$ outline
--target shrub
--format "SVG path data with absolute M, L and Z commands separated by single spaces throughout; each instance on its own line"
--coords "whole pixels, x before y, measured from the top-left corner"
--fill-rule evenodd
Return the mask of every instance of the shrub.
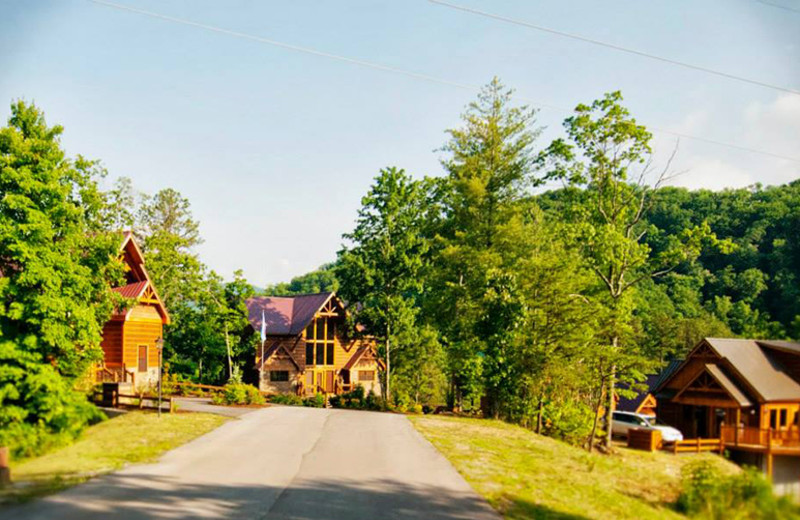
M 325 407 L 326 399 L 323 394 L 317 393 L 313 397 L 309 397 L 302 400 L 302 405 L 308 407 L 323 408 Z
M 418 403 L 414 404 L 413 404 L 409 407 L 408 411 L 415 414 L 422 414 L 423 412 L 423 405 Z
M 248 404 L 260 405 L 265 403 L 265 399 L 258 390 L 254 386 L 241 383 L 228 383 L 222 392 L 212 397 L 212 403 L 216 404 L 237 405 L 243 405 Z
M 361 386 L 357 386 L 350 392 L 331 397 L 330 402 L 331 406 L 335 408 L 340 408 L 366 410 L 381 410 L 383 406 L 382 400 L 375 395 L 372 391 L 365 395 L 365 389 Z
M 302 406 L 303 402 L 302 398 L 294 394 L 277 394 L 270 397 L 270 401 L 271 403 L 287 405 L 296 406 Z
M 732 475 L 724 475 L 708 461 L 698 461 L 685 465 L 683 472 L 683 489 L 677 503 L 678 510 L 690 516 L 711 520 L 720 520 L 730 518 L 767 519 L 784 519 L 797 518 L 800 513 L 800 508 L 792 504 L 787 497 L 776 497 L 769 482 L 756 468 L 746 468 L 743 472 Z

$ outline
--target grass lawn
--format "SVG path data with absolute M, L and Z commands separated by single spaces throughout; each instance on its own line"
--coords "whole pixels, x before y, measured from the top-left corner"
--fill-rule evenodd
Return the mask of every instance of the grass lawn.
M 613 455 L 590 454 L 583 450 L 506 423 L 491 420 L 425 416 L 411 418 L 413 424 L 446 457 L 474 488 L 508 519 L 550 518 L 555 519 L 599 518 L 604 519 L 683 518 L 671 508 L 680 490 L 680 471 L 685 463 L 702 458 L 712 460 L 726 471 L 739 471 L 736 466 L 713 454 L 686 454 L 677 456 L 665 453 L 650 453 L 622 448 Z
M 120 468 L 126 464 L 152 461 L 163 453 L 214 429 L 230 419 L 220 416 L 201 413 L 183 413 L 163 414 L 159 420 L 156 413 L 135 411 L 113 418 L 88 428 L 77 441 L 66 447 L 52 451 L 42 456 L 11 462 L 11 474 L 14 482 L 19 483 L 0 493 L 0 502 L 25 500 L 55 491 L 86 480 L 98 474 L 109 472 Z

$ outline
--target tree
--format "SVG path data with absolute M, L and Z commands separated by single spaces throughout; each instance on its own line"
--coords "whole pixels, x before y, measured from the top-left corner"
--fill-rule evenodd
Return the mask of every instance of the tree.
M 470 103 L 462 117 L 463 127 L 447 130 L 450 138 L 442 149 L 449 155 L 441 162 L 449 175 L 439 188 L 442 218 L 432 220 L 439 223 L 438 229 L 434 229 L 435 265 L 431 272 L 433 289 L 426 299 L 426 309 L 440 329 L 447 347 L 454 405 L 460 408 L 465 397 L 476 397 L 482 382 L 499 380 L 494 376 L 506 370 L 487 349 L 503 344 L 504 329 L 511 328 L 520 315 L 508 316 L 504 323 L 482 318 L 484 298 L 509 279 L 503 251 L 498 247 L 498 239 L 509 223 L 515 220 L 519 212 L 518 203 L 532 181 L 530 174 L 534 163 L 532 146 L 539 133 L 535 126 L 535 111 L 524 106 L 518 107 L 511 105 L 512 91 L 505 88 L 496 78 L 482 89 L 476 102 Z M 495 375 L 484 372 L 486 368 L 498 371 Z M 497 399 L 490 391 L 490 399 Z
M 100 344 L 102 327 L 120 301 L 109 290 L 110 284 L 122 278 L 122 264 L 117 259 L 120 236 L 102 232 L 103 199 L 97 187 L 97 178 L 103 174 L 97 163 L 83 158 L 68 159 L 60 145 L 61 126 L 48 127 L 42 112 L 32 104 L 19 101 L 12 104 L 8 125 L 0 130 L 0 444 L 10 444 L 19 454 L 44 449 L 53 440 L 73 437 L 95 416 L 83 395 L 73 392 L 75 381 L 86 373 L 91 364 L 102 359 Z
M 564 123 L 569 142 L 559 138 L 548 147 L 547 156 L 555 162 L 547 178 L 564 180 L 574 187 L 584 187 L 583 200 L 571 207 L 572 219 L 579 231 L 577 236 L 583 247 L 585 259 L 597 278 L 608 310 L 606 323 L 607 343 L 600 347 L 606 356 L 598 377 L 605 385 L 606 434 L 604 440 L 605 449 L 611 448 L 611 424 L 615 401 L 617 378 L 628 373 L 635 380 L 642 376 L 641 371 L 647 367 L 647 358 L 638 351 L 635 341 L 624 341 L 632 335 L 631 323 L 633 310 L 632 289 L 643 280 L 669 273 L 684 261 L 696 258 L 704 241 L 713 238 L 707 225 L 682 230 L 679 237 L 671 237 L 670 246 L 653 258 L 649 245 L 643 240 L 649 229 L 644 219 L 649 208 L 652 191 L 664 181 L 669 170 L 669 160 L 652 187 L 647 184 L 648 176 L 652 174 L 651 134 L 634 120 L 621 104 L 622 95 L 614 91 L 588 105 L 580 104 Z
M 359 210 L 355 230 L 343 236 L 352 244 L 339 252 L 336 276 L 342 283 L 341 294 L 345 300 L 358 305 L 357 318 L 369 332 L 382 340 L 382 356 L 386 364 L 385 379 L 385 399 L 388 404 L 391 398 L 392 349 L 402 349 L 404 345 L 396 343 L 399 339 L 410 336 L 417 320 L 416 300 L 423 289 L 421 277 L 429 247 L 427 240 L 420 233 L 424 216 L 423 207 L 426 189 L 424 184 L 414 180 L 402 170 L 392 167 L 381 170 L 367 195 L 362 198 L 362 206 Z

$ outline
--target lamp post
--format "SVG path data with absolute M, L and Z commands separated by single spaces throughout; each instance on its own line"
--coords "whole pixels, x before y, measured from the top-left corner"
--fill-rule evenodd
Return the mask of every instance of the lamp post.
M 162 337 L 159 337 L 156 341 L 156 346 L 158 353 L 159 360 L 158 367 L 158 414 L 159 418 L 161 417 L 162 399 L 162 374 L 163 352 L 163 346 L 164 342 Z

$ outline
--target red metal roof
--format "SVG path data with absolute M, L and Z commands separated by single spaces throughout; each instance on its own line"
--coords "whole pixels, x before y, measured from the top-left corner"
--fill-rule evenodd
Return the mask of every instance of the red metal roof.
M 261 331 L 262 311 L 266 324 L 266 334 L 271 335 L 295 335 L 301 333 L 306 326 L 311 322 L 314 316 L 335 293 L 330 292 L 317 294 L 301 295 L 289 297 L 255 297 L 247 300 L 247 304 L 250 324 L 257 331 Z
M 125 298 L 136 298 L 140 297 L 143 293 L 145 289 L 148 284 L 148 281 L 141 281 L 122 286 L 123 287 L 112 288 L 112 291 L 120 294 Z

